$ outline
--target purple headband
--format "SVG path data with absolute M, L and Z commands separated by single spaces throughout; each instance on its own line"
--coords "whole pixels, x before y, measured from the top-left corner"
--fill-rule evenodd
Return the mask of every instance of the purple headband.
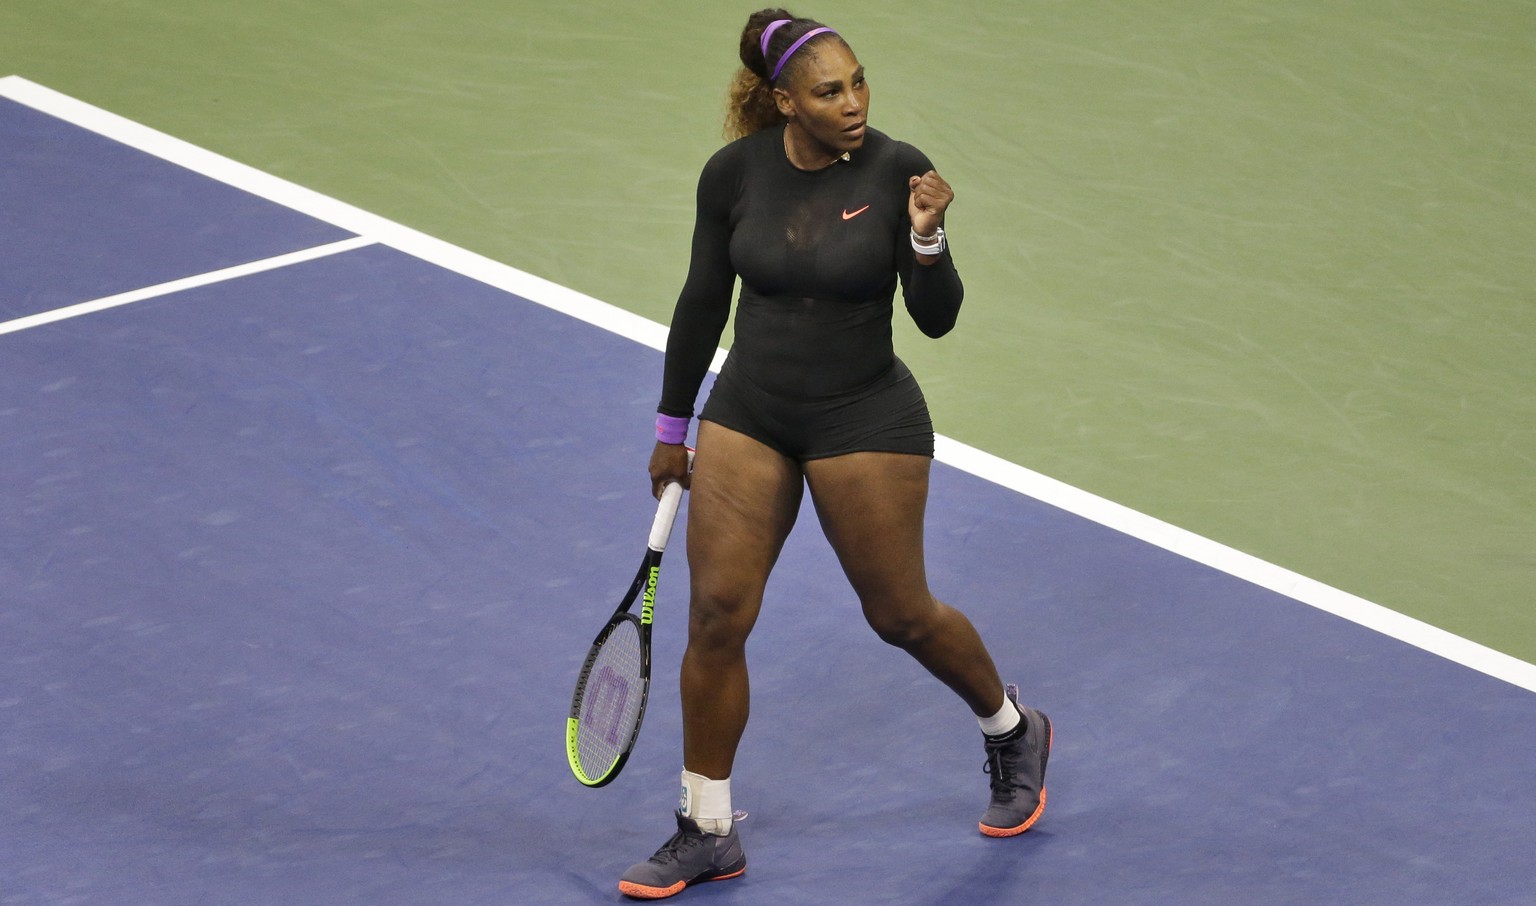
M 787 61 L 807 42 L 818 35 L 826 33 L 837 34 L 834 30 L 829 27 L 822 26 L 812 29 L 793 43 L 779 58 L 768 81 L 771 83 L 776 81 Z M 780 27 L 794 21 L 787 19 L 780 19 L 772 22 L 766 27 L 762 35 L 760 47 L 766 62 L 769 41 L 773 33 Z
M 761 37 L 760 46 L 762 54 L 766 62 L 766 57 L 768 50 L 768 44 L 773 33 L 780 27 L 793 21 L 789 19 L 779 19 L 772 22 L 766 27 Z

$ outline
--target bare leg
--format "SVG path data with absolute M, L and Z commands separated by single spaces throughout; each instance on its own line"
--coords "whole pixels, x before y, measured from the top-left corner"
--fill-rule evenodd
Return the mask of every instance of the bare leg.
M 804 481 L 798 464 L 758 442 L 712 422 L 701 422 L 688 511 L 687 546 L 691 580 L 689 635 L 680 677 L 683 719 L 685 769 L 713 779 L 728 779 L 749 712 L 749 685 L 744 646 L 760 612 L 766 580 L 798 515 Z
M 990 655 L 970 621 L 961 612 L 933 598 L 927 583 L 924 558 L 923 526 L 931 461 L 927 457 L 890 453 L 858 453 L 807 462 L 804 469 L 822 527 L 861 602 L 866 620 L 883 640 L 910 653 L 918 662 L 957 693 L 978 717 L 998 713 L 1004 702 L 1002 683 Z

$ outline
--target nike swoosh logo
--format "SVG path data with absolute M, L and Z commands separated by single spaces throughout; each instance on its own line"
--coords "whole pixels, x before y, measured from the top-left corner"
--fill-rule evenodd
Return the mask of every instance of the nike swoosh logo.
M 850 220 L 868 210 L 870 206 L 868 204 L 854 211 L 850 212 L 844 209 L 842 213 L 842 217 L 845 221 Z

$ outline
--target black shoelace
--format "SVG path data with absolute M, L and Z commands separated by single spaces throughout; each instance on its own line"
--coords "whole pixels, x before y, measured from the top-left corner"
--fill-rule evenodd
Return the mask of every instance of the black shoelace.
M 649 861 L 663 864 L 680 858 L 680 853 L 690 842 L 690 838 L 703 839 L 703 834 L 691 834 L 685 830 L 680 830 L 672 837 L 653 855 Z
M 1018 759 L 1028 754 L 1022 751 L 1023 733 L 1015 739 L 995 742 L 988 740 L 986 746 L 988 757 L 982 771 L 990 776 L 990 787 L 995 794 L 1004 794 L 1023 785 L 1016 782 L 1014 778 L 1018 772 Z

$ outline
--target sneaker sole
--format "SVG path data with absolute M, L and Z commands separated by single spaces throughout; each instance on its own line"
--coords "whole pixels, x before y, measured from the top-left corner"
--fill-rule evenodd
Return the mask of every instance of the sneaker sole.
M 1035 712 L 1044 720 L 1047 730 L 1047 743 L 1042 756 L 1042 786 L 1040 800 L 1035 810 L 1019 825 L 1009 828 L 1000 828 L 978 823 L 979 830 L 984 835 L 994 838 L 1006 838 L 1019 835 L 1029 830 L 1042 815 L 1047 803 L 1047 790 L 1043 783 L 1044 774 L 1054 740 L 1054 727 L 1048 717 L 1039 712 Z
M 618 888 L 621 894 L 634 898 L 643 899 L 660 899 L 670 897 L 679 893 L 692 883 L 699 883 L 731 879 L 741 876 L 745 871 L 745 865 L 742 868 L 730 873 L 695 879 L 691 882 L 681 881 L 676 884 L 666 888 L 651 887 L 625 881 L 619 881 Z

